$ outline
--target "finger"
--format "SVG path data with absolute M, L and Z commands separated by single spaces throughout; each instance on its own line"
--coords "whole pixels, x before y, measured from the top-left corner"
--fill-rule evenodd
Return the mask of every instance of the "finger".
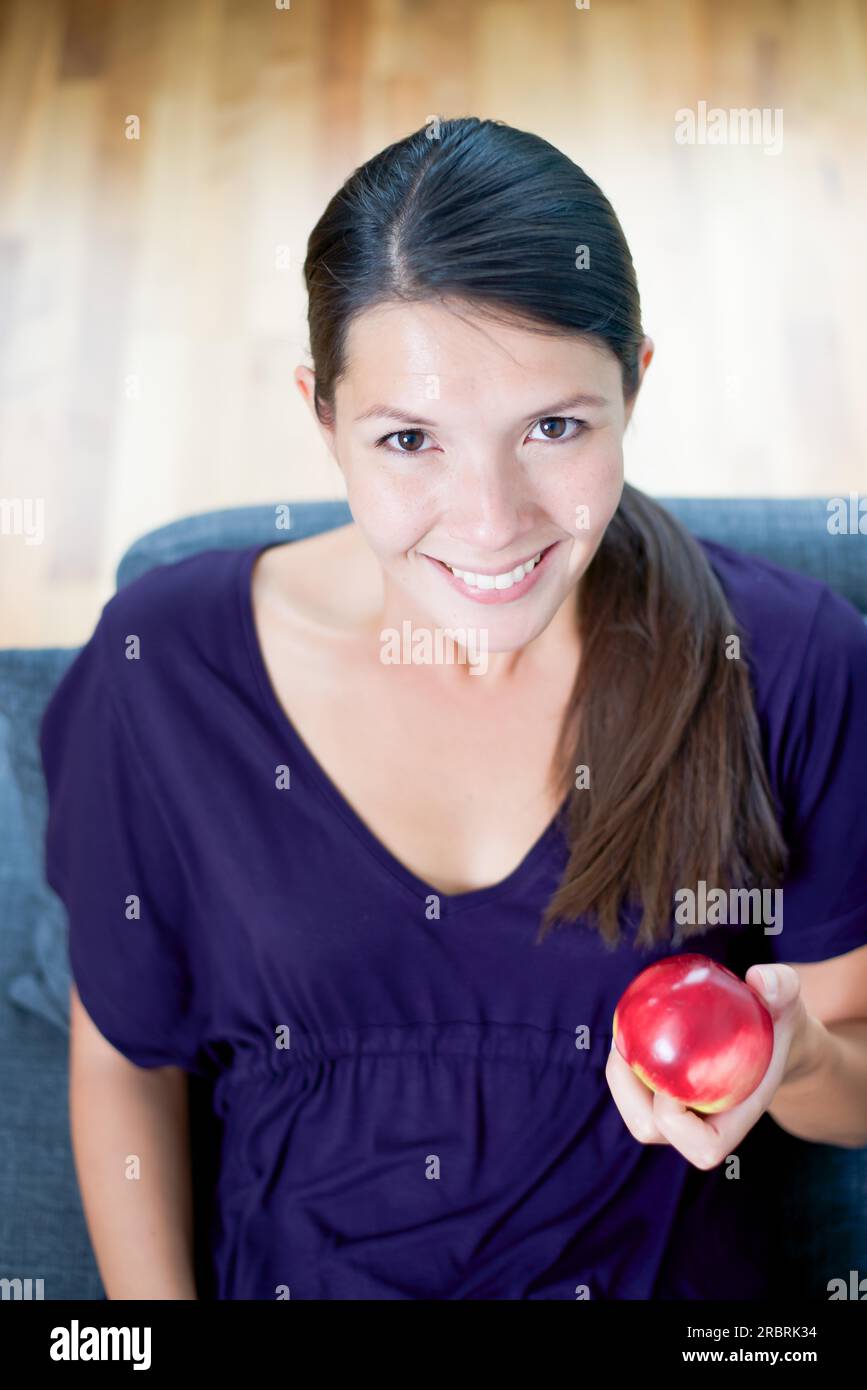
M 786 964 L 773 962 L 753 965 L 746 972 L 745 981 L 760 997 L 775 1020 L 781 1016 L 797 1002 L 800 994 L 800 978 L 794 968 Z
M 705 1115 L 697 1113 L 679 1101 L 663 1093 L 657 1093 L 653 1100 L 654 1119 L 658 1129 L 683 1156 L 696 1167 L 705 1170 L 715 1167 L 727 1157 L 751 1126 L 741 1118 L 739 1122 L 732 1120 L 733 1111 L 718 1115 Z M 720 1124 L 727 1117 L 727 1124 Z
M 772 1100 L 784 1073 L 789 1046 L 798 1015 L 794 1012 L 774 1021 L 774 1045 L 767 1071 L 756 1089 L 741 1102 L 723 1111 L 707 1114 L 697 1114 L 672 1098 L 662 1095 L 655 1096 L 654 1117 L 658 1128 L 680 1152 L 698 1167 L 715 1166 L 731 1153 L 757 1122 Z M 793 1002 L 803 1008 L 796 992 Z
M 638 1078 L 614 1045 L 611 1050 L 606 1066 L 606 1077 L 614 1099 L 629 1131 L 639 1143 L 668 1143 L 656 1124 L 653 1112 L 653 1092 Z
M 740 1103 L 710 1118 L 723 1146 L 728 1144 L 730 1152 L 768 1108 L 784 1076 L 791 1042 L 804 1006 L 798 990 L 789 1002 L 795 1005 L 791 1012 L 777 1018 L 774 1023 L 774 1047 L 768 1069 L 756 1089 Z

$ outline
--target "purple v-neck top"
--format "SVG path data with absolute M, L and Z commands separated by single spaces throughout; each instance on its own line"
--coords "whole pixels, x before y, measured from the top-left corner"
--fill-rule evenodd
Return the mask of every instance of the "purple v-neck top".
M 70 967 L 85 1008 L 113 1046 L 140 1067 L 177 1066 L 206 1080 L 218 1153 L 205 1233 L 211 1297 L 219 1299 L 536 1299 L 759 1298 L 767 1294 L 769 1253 L 758 1164 L 746 1161 L 769 1115 L 740 1144 L 741 1178 L 727 1179 L 728 1163 L 703 1173 L 668 1145 L 642 1145 L 628 1132 L 604 1078 L 615 1005 L 630 980 L 653 959 L 695 949 L 742 973 L 755 961 L 819 962 L 867 944 L 867 796 L 863 775 L 867 711 L 867 628 L 856 609 L 822 583 L 708 541 L 701 541 L 743 629 L 769 774 L 792 854 L 781 933 L 750 923 L 728 924 L 645 952 L 634 948 L 637 918 L 624 911 L 622 945 L 610 952 L 581 920 L 535 941 L 542 913 L 567 862 L 566 841 L 557 817 L 514 870 L 494 886 L 455 894 L 438 893 L 384 847 L 305 744 L 270 685 L 253 621 L 249 578 L 260 547 L 208 551 L 152 570 L 114 595 L 52 697 L 41 727 L 41 753 L 49 790 L 46 875 L 68 910 Z M 354 694 L 347 685 L 343 718 L 352 726 Z M 407 775 L 398 762 L 381 768 L 385 780 Z

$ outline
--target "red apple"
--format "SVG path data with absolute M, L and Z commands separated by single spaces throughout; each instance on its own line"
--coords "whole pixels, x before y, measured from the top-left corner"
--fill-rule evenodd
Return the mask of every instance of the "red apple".
M 629 985 L 618 1002 L 613 1021 L 614 1040 L 619 1053 L 649 1089 L 665 1093 L 694 1110 L 713 1114 L 735 1106 L 753 1092 L 767 1072 L 773 1050 L 774 1032 L 772 1017 L 758 993 L 727 968 L 700 954 L 683 954 L 658 961 L 641 972 Z

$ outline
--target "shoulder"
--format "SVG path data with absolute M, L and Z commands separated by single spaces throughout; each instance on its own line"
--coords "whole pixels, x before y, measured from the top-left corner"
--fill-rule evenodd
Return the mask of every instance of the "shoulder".
M 703 538 L 698 539 L 747 640 L 746 657 L 761 693 L 782 682 L 791 682 L 827 662 L 842 668 L 850 662 L 861 663 L 867 650 L 867 623 L 852 603 L 822 581 L 767 560 Z
M 116 717 L 132 731 L 158 721 L 175 709 L 179 712 L 208 696 L 203 676 L 231 668 L 240 640 L 237 585 L 248 549 L 213 549 L 150 569 L 117 591 L 104 605 L 88 640 L 77 650 L 46 711 L 45 727 L 64 725 L 74 718 L 82 736 L 100 721 Z
M 860 746 L 867 723 L 867 623 L 855 606 L 826 583 L 724 546 L 701 540 L 746 640 L 745 658 L 749 668 L 772 781 L 781 801 L 796 807 L 801 817 L 816 807 L 836 776 L 837 799 L 864 800 L 846 779 L 846 769 L 861 765 Z
M 187 639 L 213 626 L 220 611 L 225 616 L 226 610 L 238 588 L 242 566 L 251 557 L 252 547 L 204 550 L 176 561 L 155 565 L 117 591 L 104 605 L 97 627 L 105 643 L 124 638 L 127 634 L 134 636 L 141 630 L 162 633 L 162 641 Z
M 306 640 L 357 632 L 370 618 L 381 598 L 382 577 L 378 561 L 364 541 L 355 522 L 301 539 L 269 547 L 260 554 L 252 570 L 250 597 L 260 634 L 265 638 L 278 628 L 284 638 L 296 634 Z
M 163 710 L 179 723 L 226 717 L 228 695 L 246 696 L 251 680 L 251 649 L 258 645 L 284 654 L 291 649 L 300 662 L 314 662 L 330 645 L 327 638 L 351 628 L 370 591 L 370 575 L 362 573 L 366 563 L 356 526 L 351 525 L 291 541 L 202 551 L 178 561 L 154 567 L 118 591 L 103 608 L 95 636 L 118 707 L 126 718 L 150 726 Z

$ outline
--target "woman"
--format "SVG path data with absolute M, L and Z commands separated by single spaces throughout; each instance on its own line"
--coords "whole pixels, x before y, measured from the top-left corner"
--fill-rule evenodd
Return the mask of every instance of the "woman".
M 772 1065 L 755 1094 L 727 1113 L 703 1117 L 648 1091 L 612 1047 L 612 1012 L 626 985 L 651 961 L 695 949 L 744 975 L 750 965 L 797 960 L 863 986 L 867 936 L 867 856 L 841 875 L 836 837 L 866 850 L 864 798 L 851 757 L 867 707 L 867 636 L 856 611 L 822 584 L 691 536 L 623 479 L 622 439 L 654 347 L 643 331 L 632 260 L 611 205 L 584 172 L 541 138 L 495 122 L 460 118 L 399 141 L 355 171 L 311 233 L 306 265 L 312 364 L 295 380 L 344 476 L 353 523 L 303 540 L 208 552 L 153 570 L 114 596 L 46 711 L 41 744 L 51 800 L 46 865 L 71 917 L 73 1142 L 88 1221 L 109 1297 L 556 1299 L 760 1297 L 768 1290 L 762 1196 L 752 1138 L 763 1112 L 835 1143 L 842 1084 L 815 1098 L 831 1044 L 827 983 L 780 965 Z M 672 894 L 699 882 L 786 888 L 783 932 L 752 922 L 676 926 Z M 187 1074 L 211 1084 L 219 1169 L 200 1262 L 194 1252 L 184 1091 Z

